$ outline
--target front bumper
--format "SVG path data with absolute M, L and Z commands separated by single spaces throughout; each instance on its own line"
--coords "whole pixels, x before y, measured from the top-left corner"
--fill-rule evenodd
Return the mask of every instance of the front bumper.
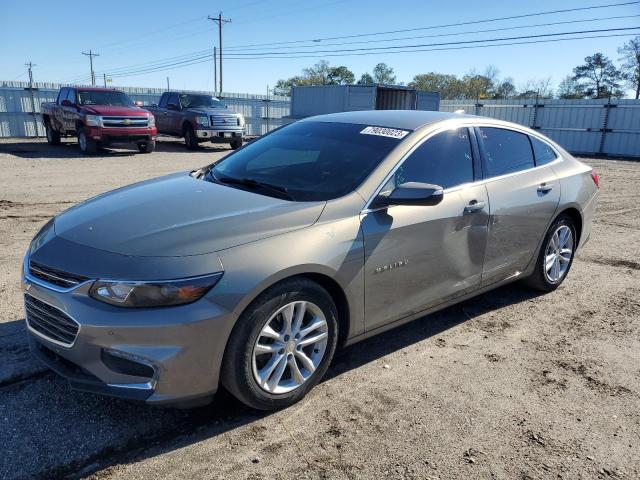
M 196 132 L 197 137 L 202 140 L 209 140 L 213 142 L 231 142 L 235 140 L 242 139 L 244 131 L 243 129 L 239 130 L 224 130 L 202 129 L 197 129 Z
M 155 141 L 157 136 L 157 127 L 145 127 L 141 128 L 129 127 L 119 127 L 115 128 L 99 127 L 88 127 L 87 134 L 90 139 L 104 144 L 117 143 L 131 143 Z
M 57 373 L 68 379 L 72 388 L 155 404 L 187 403 L 212 396 L 217 391 L 219 371 L 227 339 L 238 316 L 205 297 L 191 304 L 173 307 L 131 309 L 116 307 L 95 300 L 87 295 L 92 281 L 85 282 L 70 290 L 59 288 L 30 275 L 28 271 L 28 258 L 23 267 L 23 291 L 28 295 L 61 311 L 80 325 L 77 335 L 71 346 L 64 346 L 39 332 L 27 323 L 30 344 L 33 355 Z M 114 356 L 125 360 L 124 369 L 112 360 Z

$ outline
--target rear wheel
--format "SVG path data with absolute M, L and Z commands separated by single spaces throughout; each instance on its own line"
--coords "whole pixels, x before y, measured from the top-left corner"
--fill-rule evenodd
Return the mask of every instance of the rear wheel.
M 142 153 L 151 153 L 154 151 L 155 147 L 155 141 L 151 140 L 152 141 L 145 142 L 141 142 L 137 144 L 138 150 Z
M 45 128 L 47 141 L 49 145 L 58 145 L 61 143 L 60 138 L 61 138 L 59 132 L 55 131 L 52 126 L 49 122 L 45 122 Z
M 288 406 L 302 399 L 320 380 L 329 366 L 337 345 L 337 310 L 331 297 L 322 287 L 307 279 L 293 279 L 271 288 L 259 296 L 240 317 L 228 343 L 222 367 L 222 383 L 235 397 L 251 407 L 262 410 L 274 410 Z
M 577 239 L 575 226 L 571 218 L 565 215 L 561 215 L 553 222 L 546 235 L 537 258 L 534 272 L 525 280 L 529 285 L 541 291 L 548 292 L 555 290 L 564 281 L 571 267 L 577 246 Z
M 184 134 L 185 144 L 189 150 L 193 150 L 197 149 L 199 145 L 197 137 L 195 131 L 191 125 L 187 125 L 184 130 Z
M 241 147 L 243 143 L 241 138 L 240 140 L 236 140 L 232 141 L 230 145 L 233 150 L 235 150 Z
M 97 150 L 97 143 L 89 138 L 86 134 L 84 127 L 79 127 L 77 132 L 78 138 L 78 144 L 81 150 L 85 154 L 94 154 Z

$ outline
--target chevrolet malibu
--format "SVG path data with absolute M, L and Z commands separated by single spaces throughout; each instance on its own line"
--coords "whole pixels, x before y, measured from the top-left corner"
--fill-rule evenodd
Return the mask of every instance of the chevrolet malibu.
M 160 177 L 97 196 L 56 216 L 35 236 L 23 261 L 23 283 L 27 325 L 32 353 L 78 389 L 158 404 L 196 405 L 210 400 L 221 384 L 241 401 L 257 409 L 278 409 L 302 399 L 322 379 L 338 346 L 347 345 L 519 279 L 546 293 L 557 288 L 568 275 L 576 250 L 589 239 L 598 189 L 598 175 L 551 140 L 522 126 L 481 117 L 418 111 L 369 111 L 340 113 L 309 118 L 279 129 L 202 169 Z

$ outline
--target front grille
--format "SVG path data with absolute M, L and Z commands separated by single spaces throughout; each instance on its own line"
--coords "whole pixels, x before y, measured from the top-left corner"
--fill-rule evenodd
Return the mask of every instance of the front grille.
M 216 128 L 234 128 L 240 125 L 240 119 L 236 115 L 228 114 L 217 114 L 215 115 L 211 115 L 210 119 L 211 123 L 211 127 Z
M 41 279 L 51 284 L 66 288 L 72 288 L 87 280 L 88 278 L 83 276 L 66 272 L 49 267 L 33 261 L 29 261 L 29 273 L 33 276 Z
M 148 127 L 148 117 L 136 116 L 103 116 L 102 121 L 103 127 L 110 127 L 114 128 L 121 127 L 134 127 L 138 128 L 143 127 Z
M 24 297 L 26 316 L 26 320 L 29 327 L 40 334 L 44 337 L 65 346 L 69 346 L 73 344 L 79 330 L 79 325 L 72 319 L 62 311 L 25 293 Z

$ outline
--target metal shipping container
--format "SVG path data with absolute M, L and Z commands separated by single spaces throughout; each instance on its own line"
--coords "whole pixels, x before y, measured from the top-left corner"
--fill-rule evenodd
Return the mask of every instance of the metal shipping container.
M 435 111 L 439 110 L 440 95 L 436 92 L 422 92 L 405 86 L 383 85 L 325 85 L 321 86 L 293 86 L 292 91 L 291 116 L 296 119 L 317 115 L 347 111 L 372 110 L 430 110 Z

